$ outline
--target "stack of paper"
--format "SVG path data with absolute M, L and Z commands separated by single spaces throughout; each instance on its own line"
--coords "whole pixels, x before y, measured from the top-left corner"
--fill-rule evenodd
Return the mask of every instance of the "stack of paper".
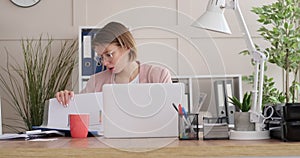
M 60 136 L 64 136 L 64 133 L 54 130 L 44 131 L 39 130 L 35 130 L 33 131 L 28 131 L 22 134 L 12 134 L 12 133 L 0 135 L 0 140 L 17 139 L 24 139 L 26 140 L 31 139 L 42 138 L 55 137 Z

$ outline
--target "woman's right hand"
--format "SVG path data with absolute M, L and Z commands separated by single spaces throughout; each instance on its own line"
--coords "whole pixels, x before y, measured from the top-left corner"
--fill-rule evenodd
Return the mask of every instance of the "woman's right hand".
M 69 105 L 70 101 L 71 98 L 72 100 L 74 96 L 74 92 L 73 91 L 63 90 L 65 91 L 61 91 L 57 92 L 55 96 L 56 96 L 57 101 L 65 107 L 67 107 Z

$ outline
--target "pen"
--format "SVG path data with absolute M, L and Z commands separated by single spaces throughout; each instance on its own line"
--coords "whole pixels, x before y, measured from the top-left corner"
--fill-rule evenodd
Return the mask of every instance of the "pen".
M 181 104 L 179 104 L 178 106 L 178 110 L 180 111 L 178 111 L 181 116 L 183 113 Z
M 187 120 L 187 116 L 188 115 L 184 114 L 183 109 L 184 111 L 184 107 L 181 106 L 181 104 L 178 105 L 179 115 L 181 115 L 186 125 L 189 125 L 189 122 Z
M 186 111 L 184 107 L 182 107 L 182 111 L 184 116 L 187 120 L 189 125 L 191 125 L 191 122 Z
M 186 119 L 187 117 L 188 119 L 186 111 L 184 107 L 182 107 L 182 112 Z
M 187 124 L 190 128 L 191 132 L 195 133 L 195 132 L 192 126 L 192 122 L 190 120 L 184 107 L 182 107 L 182 110 L 183 114 L 187 121 L 186 122 Z
M 172 104 L 173 106 L 178 113 L 178 110 L 175 104 L 173 102 Z
M 189 119 L 186 111 L 184 107 L 182 107 L 182 113 L 184 114 L 181 114 L 185 116 L 184 117 L 187 121 L 187 125 L 191 126 L 189 125 L 191 125 L 191 121 Z

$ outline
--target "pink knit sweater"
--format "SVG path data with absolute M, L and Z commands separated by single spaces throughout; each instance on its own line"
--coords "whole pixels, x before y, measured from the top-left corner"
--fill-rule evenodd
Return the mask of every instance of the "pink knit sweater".
M 146 64 L 141 64 L 140 66 L 139 79 L 139 83 L 171 83 L 171 77 L 170 73 L 168 69 L 163 67 Z M 102 92 L 102 86 L 105 84 L 112 84 L 113 82 L 113 76 L 111 72 L 107 70 L 99 73 L 93 74 L 87 83 L 86 87 L 80 92 L 82 93 Z

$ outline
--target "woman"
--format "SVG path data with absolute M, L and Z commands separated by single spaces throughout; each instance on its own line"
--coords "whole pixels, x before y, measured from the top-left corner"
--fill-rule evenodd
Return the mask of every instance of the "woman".
M 80 93 L 84 93 L 101 92 L 103 84 L 133 83 L 171 83 L 171 76 L 169 71 L 165 68 L 158 66 L 151 65 L 147 64 L 141 64 L 136 60 L 137 56 L 137 50 L 135 45 L 135 41 L 132 35 L 127 28 L 123 25 L 119 23 L 115 22 L 111 22 L 106 25 L 98 32 L 93 40 L 93 46 L 95 51 L 99 57 L 100 61 L 106 68 L 106 70 L 96 74 L 92 75 L 88 82 L 86 86 Z M 68 106 L 70 98 L 74 97 L 74 92 L 72 91 L 65 90 L 56 93 L 56 97 L 59 102 L 64 106 Z

